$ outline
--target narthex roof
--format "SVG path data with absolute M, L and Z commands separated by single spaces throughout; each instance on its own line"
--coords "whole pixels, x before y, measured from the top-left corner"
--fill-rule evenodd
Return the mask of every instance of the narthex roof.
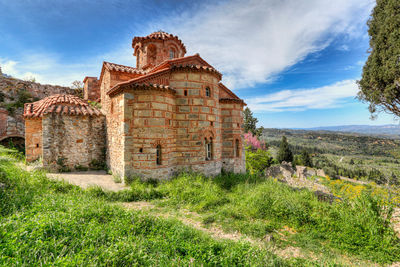
M 76 96 L 72 95 L 65 95 L 57 94 L 45 98 L 36 102 L 30 103 L 26 103 L 24 107 L 24 118 L 34 118 L 41 117 L 46 114 L 53 113 L 71 115 L 96 116 L 104 115 L 100 110 L 92 106 L 86 101 Z

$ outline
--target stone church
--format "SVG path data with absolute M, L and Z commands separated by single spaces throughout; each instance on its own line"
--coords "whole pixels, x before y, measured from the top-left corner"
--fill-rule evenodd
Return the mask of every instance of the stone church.
M 245 102 L 221 83 L 222 75 L 197 54 L 186 57 L 186 47 L 178 36 L 159 31 L 144 37 L 134 37 L 132 43 L 136 60 L 136 68 L 107 62 L 103 63 L 99 77 L 84 77 L 84 99 L 69 95 L 54 95 L 32 103 L 25 104 L 24 113 L 26 129 L 26 159 L 32 161 L 42 157 L 44 167 L 65 167 L 72 169 L 95 166 L 102 163 L 116 175 L 123 177 L 131 175 L 161 179 L 170 177 L 179 171 L 190 170 L 210 175 L 217 175 L 223 170 L 236 173 L 245 171 L 245 160 L 243 140 L 243 117 L 242 113 Z

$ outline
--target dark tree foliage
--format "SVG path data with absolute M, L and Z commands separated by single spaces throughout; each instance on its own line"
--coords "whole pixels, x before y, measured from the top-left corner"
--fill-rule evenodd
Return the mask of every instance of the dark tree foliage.
M 400 117 L 400 0 L 376 0 L 377 3 L 368 22 L 370 39 L 370 54 L 363 68 L 362 78 L 358 82 L 360 90 L 358 96 L 359 99 L 370 104 L 369 109 L 373 116 L 380 111 L 384 111 Z
M 313 167 L 313 166 L 310 154 L 306 151 L 308 150 L 303 150 L 300 156 L 301 156 L 301 161 L 303 165 L 309 167 Z
M 258 121 L 258 119 L 254 117 L 252 112 L 251 111 L 247 106 L 243 112 L 244 118 L 244 129 L 245 133 L 251 132 L 253 135 L 257 135 L 257 129 L 256 125 Z
M 281 141 L 280 146 L 277 157 L 278 162 L 282 163 L 283 161 L 288 162 L 292 162 L 293 160 L 293 156 L 292 152 L 289 147 L 289 145 L 285 136 L 283 136 Z

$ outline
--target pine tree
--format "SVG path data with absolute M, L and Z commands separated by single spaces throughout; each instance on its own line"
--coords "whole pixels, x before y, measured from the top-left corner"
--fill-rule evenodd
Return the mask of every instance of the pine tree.
M 301 155 L 301 161 L 303 165 L 309 167 L 313 167 L 313 166 L 310 154 L 305 150 L 302 150 Z
M 362 79 L 358 82 L 360 90 L 358 97 L 361 101 L 369 103 L 369 109 L 373 117 L 380 111 L 384 111 L 400 117 L 400 0 L 376 0 L 377 4 L 372 13 L 370 20 L 368 21 L 370 40 L 370 54 L 363 68 Z
M 258 119 L 254 117 L 253 118 L 253 114 L 251 111 L 247 106 L 243 112 L 244 118 L 244 129 L 245 133 L 251 132 L 252 134 L 257 136 L 257 130 L 256 125 L 258 121 Z
M 277 158 L 278 162 L 282 163 L 283 161 L 288 162 L 292 162 L 293 160 L 293 156 L 292 152 L 289 147 L 289 145 L 285 136 L 283 136 L 280 145 Z

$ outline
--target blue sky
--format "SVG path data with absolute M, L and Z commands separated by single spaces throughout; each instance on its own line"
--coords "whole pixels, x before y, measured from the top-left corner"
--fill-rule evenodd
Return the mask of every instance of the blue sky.
M 24 79 L 34 77 L 42 83 L 69 85 L 75 80 L 82 80 L 84 76 L 99 76 L 102 60 L 133 66 L 137 60 L 132 56 L 131 39 L 135 36 L 144 36 L 161 29 L 179 36 L 185 44 L 189 55 L 197 53 L 223 73 L 223 82 L 248 103 L 248 105 L 259 119 L 259 126 L 269 127 L 300 128 L 336 125 L 398 123 L 390 115 L 380 114 L 377 120 L 371 121 L 366 105 L 355 99 L 358 90 L 355 81 L 360 78 L 362 67 L 368 55 L 368 39 L 366 23 L 374 5 L 374 0 L 321 0 L 177 1 L 120 1 L 55 0 L 51 1 L 0 0 L 0 65 L 5 73 Z

